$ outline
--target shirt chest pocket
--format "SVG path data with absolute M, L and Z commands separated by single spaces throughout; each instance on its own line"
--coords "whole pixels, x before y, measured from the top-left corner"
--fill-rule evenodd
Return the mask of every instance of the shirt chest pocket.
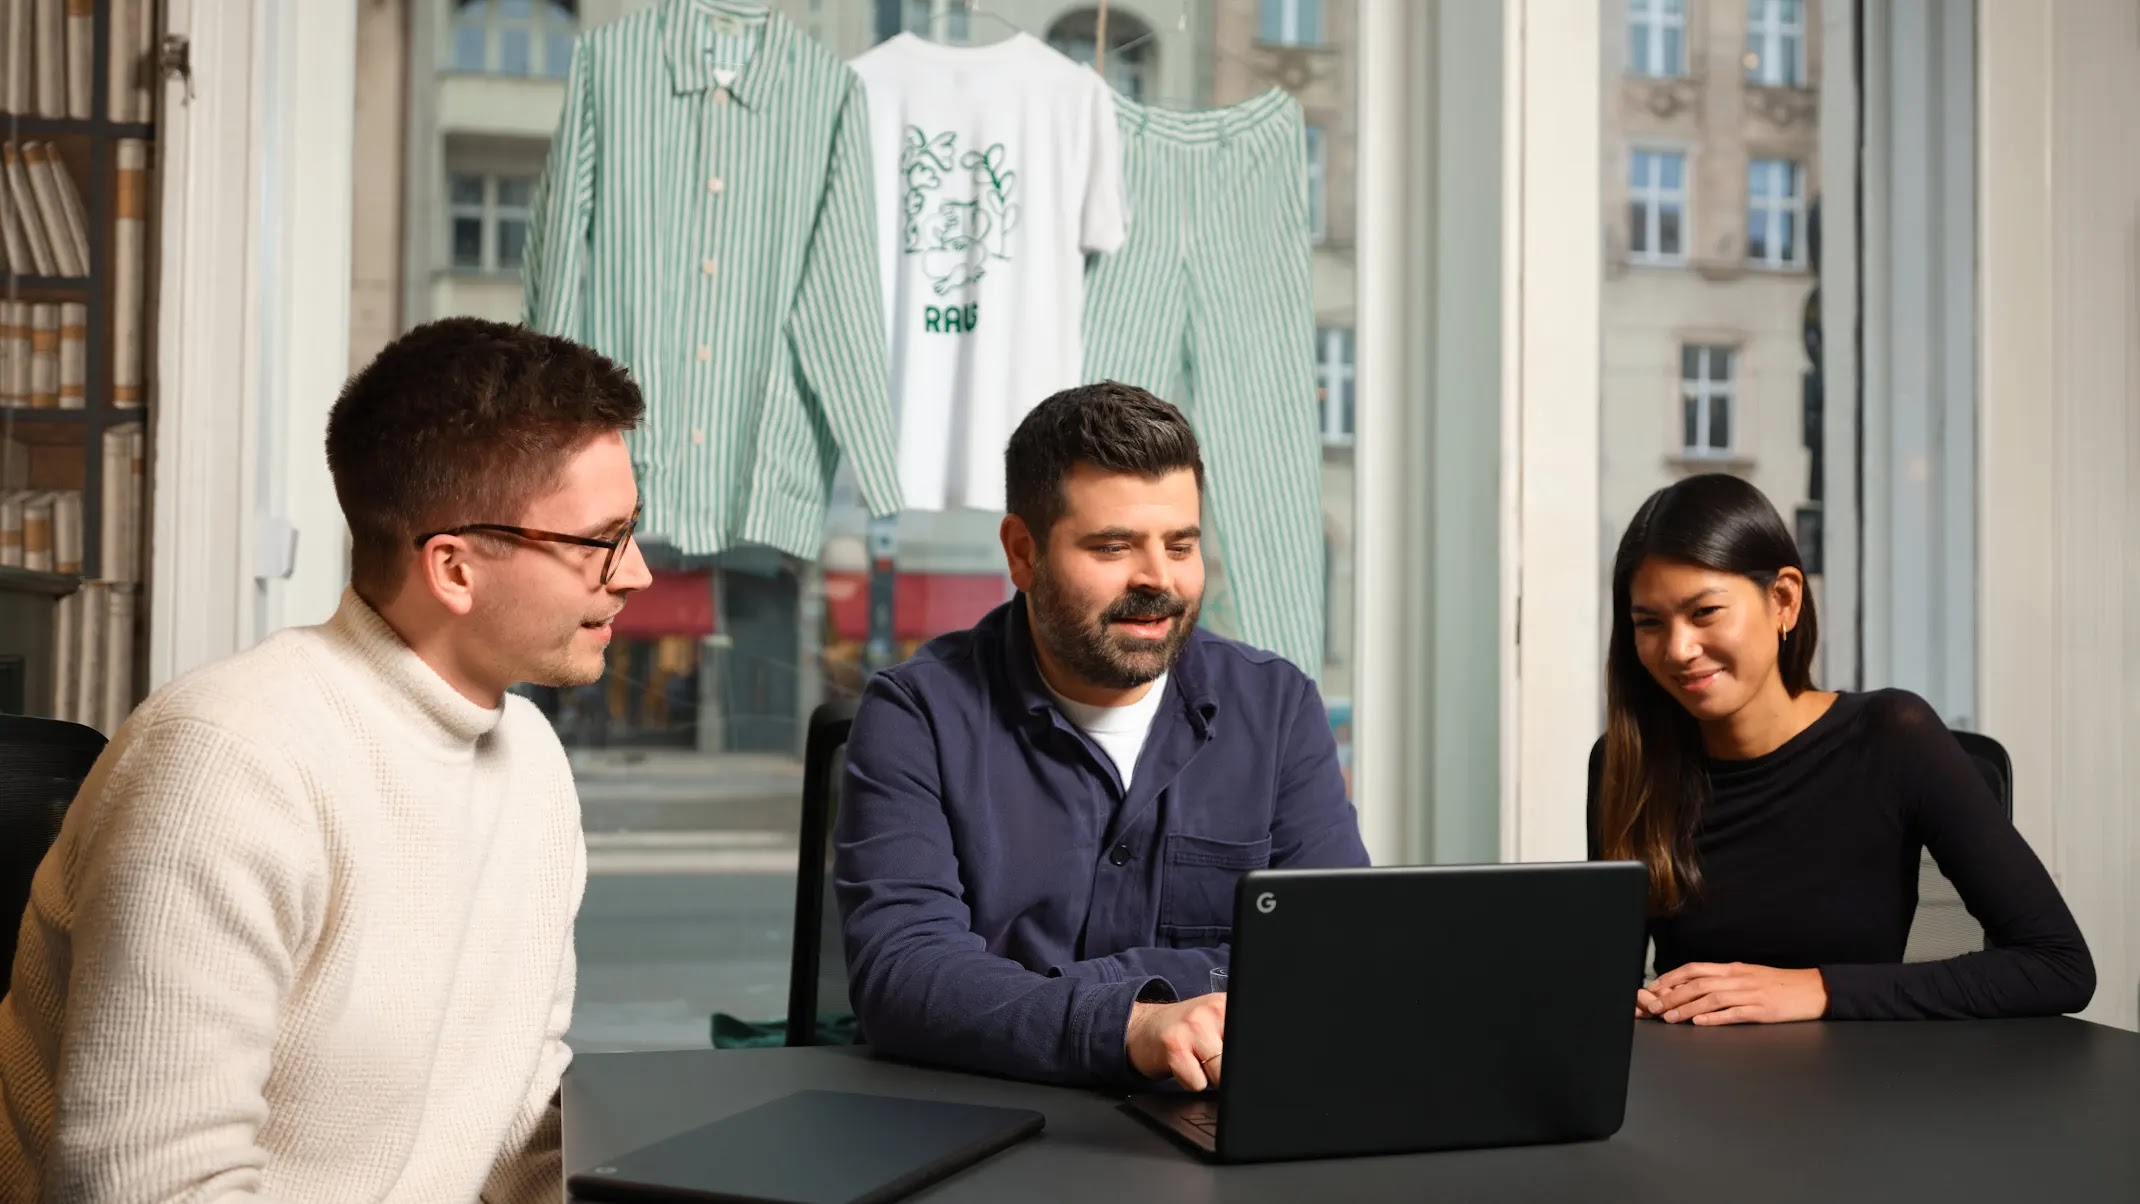
M 1225 943 L 1231 936 L 1235 885 L 1246 872 L 1270 865 L 1270 837 L 1248 842 L 1224 841 L 1177 832 L 1166 837 L 1159 915 L 1159 937 L 1165 947 L 1202 947 Z

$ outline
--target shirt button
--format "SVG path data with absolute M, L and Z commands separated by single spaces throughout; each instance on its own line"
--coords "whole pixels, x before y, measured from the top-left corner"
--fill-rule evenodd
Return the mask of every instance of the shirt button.
M 710 192 L 718 194 L 724 190 L 725 186 L 724 181 L 718 177 L 708 178 L 707 187 Z
M 725 104 L 729 101 L 730 97 L 729 92 L 724 87 L 716 90 L 714 98 L 716 103 Z
M 706 431 L 702 428 L 697 428 L 692 430 L 691 435 L 691 440 L 694 445 L 703 445 L 706 440 Z
M 696 350 L 697 359 L 701 362 L 706 362 L 710 361 L 712 353 L 710 346 L 701 345 Z
M 1131 851 L 1127 843 L 1116 845 L 1109 855 L 1109 860 L 1112 865 L 1119 867 L 1124 865 L 1130 860 Z
M 709 276 L 714 275 L 717 269 L 717 265 L 714 259 L 709 258 L 702 260 L 701 265 L 702 274 Z

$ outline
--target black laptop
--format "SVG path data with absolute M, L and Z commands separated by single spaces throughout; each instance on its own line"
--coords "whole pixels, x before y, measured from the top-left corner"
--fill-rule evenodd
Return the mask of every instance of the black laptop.
M 1253 871 L 1237 884 L 1222 1081 L 1216 1094 L 1150 1094 L 1131 1097 L 1128 1107 L 1187 1144 L 1222 1161 L 1257 1161 L 1604 1139 L 1624 1121 L 1635 997 L 1645 957 L 1645 869 L 1635 862 Z

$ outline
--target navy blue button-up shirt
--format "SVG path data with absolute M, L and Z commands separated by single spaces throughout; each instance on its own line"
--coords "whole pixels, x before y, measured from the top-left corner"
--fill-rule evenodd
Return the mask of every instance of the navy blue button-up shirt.
M 1368 860 L 1346 792 L 1324 708 L 1312 681 L 1284 659 L 1199 630 L 1183 646 L 1126 793 L 1108 755 L 1062 715 L 1037 671 L 1023 595 L 966 631 L 942 637 L 870 682 L 853 728 L 836 837 L 835 879 L 845 923 L 852 1003 L 871 1044 L 891 1054 L 1050 1082 L 1138 1083 L 1123 1044 L 1132 1002 L 1184 998 L 1207 992 L 1210 969 L 1227 964 L 1235 880 L 1263 866 L 1361 866 Z

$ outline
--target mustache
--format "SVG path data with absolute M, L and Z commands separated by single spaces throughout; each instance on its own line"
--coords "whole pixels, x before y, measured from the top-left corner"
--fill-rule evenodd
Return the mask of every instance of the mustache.
M 1139 590 L 1125 595 L 1107 609 L 1102 616 L 1103 623 L 1114 623 L 1153 618 L 1177 618 L 1187 613 L 1187 604 L 1179 597 L 1167 591 L 1145 591 Z

